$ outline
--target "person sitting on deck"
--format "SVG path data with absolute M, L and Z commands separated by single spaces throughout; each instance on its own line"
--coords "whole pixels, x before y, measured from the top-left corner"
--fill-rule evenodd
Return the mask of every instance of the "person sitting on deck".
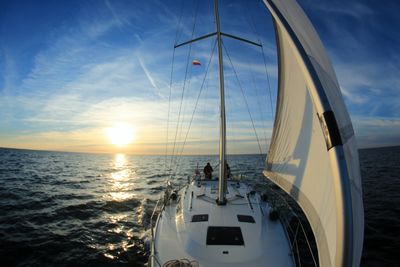
M 211 163 L 206 163 L 208 164 L 204 167 L 203 171 L 205 175 L 205 178 L 208 179 L 212 179 L 212 175 L 213 169 L 211 165 L 209 164 Z
M 227 179 L 231 179 L 231 170 L 229 165 L 228 164 L 227 162 L 225 166 L 226 167 L 225 170 L 226 168 L 225 174 L 227 178 Z

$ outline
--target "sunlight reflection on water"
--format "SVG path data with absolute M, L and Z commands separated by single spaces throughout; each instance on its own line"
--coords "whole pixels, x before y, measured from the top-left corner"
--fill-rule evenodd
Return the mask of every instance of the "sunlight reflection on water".
M 134 190 L 138 181 L 138 177 L 135 168 L 135 162 L 125 154 L 119 153 L 112 157 L 109 164 L 112 171 L 106 176 L 107 184 L 104 197 L 107 201 L 122 203 L 124 205 L 130 206 L 130 204 L 125 204 L 124 201 L 129 201 L 133 199 L 137 199 L 137 194 L 133 193 Z M 128 215 L 133 215 L 134 208 L 133 206 L 131 211 L 113 215 L 109 214 L 106 219 L 111 227 L 106 231 L 117 238 L 109 240 L 105 246 L 105 249 L 102 254 L 107 258 L 112 259 L 119 258 L 122 252 L 134 247 L 136 243 L 133 241 L 134 235 L 134 230 L 125 225 L 129 225 L 129 221 L 134 221 L 134 218 Z
M 136 178 L 136 174 L 132 167 L 129 163 L 125 154 L 120 153 L 115 155 L 114 159 L 111 164 L 114 171 L 110 175 L 111 188 L 110 189 L 111 192 L 108 193 L 108 197 L 115 201 L 122 201 L 130 199 L 136 196 L 136 194 L 132 193 L 133 185 L 135 184 L 131 181 Z
M 12 245 L 0 247 L 0 255 L 3 250 L 2 266 L 60 265 L 77 266 L 83 265 L 92 266 L 143 266 L 147 262 L 151 233 L 149 229 L 151 214 L 165 187 L 168 171 L 163 169 L 164 157 L 156 156 L 140 156 L 124 154 L 105 155 L 101 154 L 84 154 L 0 149 L 0 172 L 3 179 L 3 186 L 0 219 L 2 219 L 1 228 L 4 233 L 2 241 Z M 209 161 L 216 166 L 217 157 L 203 156 L 186 156 L 181 158 L 182 166 L 172 180 L 174 184 L 183 184 L 192 173 L 198 163 L 202 164 Z M 261 173 L 261 169 L 254 170 L 255 156 L 237 156 L 230 160 L 233 172 L 237 166 L 251 174 Z M 14 222 L 24 222 L 23 227 L 16 227 Z M 25 253 L 26 257 L 20 257 L 21 253 Z

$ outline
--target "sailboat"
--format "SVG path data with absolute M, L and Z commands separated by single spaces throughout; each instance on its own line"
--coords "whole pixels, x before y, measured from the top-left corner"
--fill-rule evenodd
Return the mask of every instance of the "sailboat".
M 295 0 L 263 0 L 272 16 L 278 51 L 278 92 L 276 114 L 271 142 L 263 175 L 285 191 L 302 209 L 311 227 L 317 245 L 319 266 L 359 266 L 362 252 L 364 220 L 361 181 L 357 149 L 352 124 L 344 103 L 336 76 L 325 50 L 312 24 Z M 216 37 L 219 57 L 220 101 L 219 180 L 205 179 L 198 173 L 180 191 L 168 186 L 163 198 L 158 202 L 155 209 L 159 214 L 152 228 L 151 254 L 149 260 L 151 266 L 295 266 L 292 243 L 281 220 L 273 215 L 274 208 L 244 182 L 229 180 L 226 173 L 226 139 L 223 60 L 221 38 L 231 38 L 251 43 L 245 39 L 221 32 L 219 19 L 218 0 L 214 0 L 216 32 L 181 44 L 183 45 L 206 38 Z

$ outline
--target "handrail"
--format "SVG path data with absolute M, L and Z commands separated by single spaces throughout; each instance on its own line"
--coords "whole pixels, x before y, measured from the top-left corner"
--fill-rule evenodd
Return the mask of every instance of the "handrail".
M 151 233 L 152 237 L 152 243 L 154 240 L 154 225 L 153 220 L 159 205 L 161 199 L 159 199 L 156 204 L 155 208 L 153 210 L 150 220 Z
M 305 236 L 308 247 L 311 252 L 312 252 L 311 246 L 308 238 L 302 223 L 300 221 L 300 225 L 303 232 L 304 237 Z M 317 264 L 313 253 L 311 253 L 312 258 L 315 266 L 319 266 Z
M 163 202 L 161 197 L 157 202 L 156 205 L 153 210 L 150 220 L 151 234 L 151 242 L 152 250 L 150 255 L 149 258 L 149 262 L 150 260 L 150 259 L 154 259 L 157 264 L 161 267 L 161 265 L 156 256 L 156 252 L 154 246 L 154 242 L 155 238 L 154 233 L 154 226 L 155 228 L 154 222 L 154 218 L 156 215 L 157 213 L 157 220 L 158 218 L 159 211 L 163 210 L 165 206 L 166 201 L 165 200 L 165 195 Z M 152 265 L 153 267 L 155 266 L 153 265 Z
M 161 267 L 161 265 L 156 256 L 157 252 L 155 250 L 154 245 L 155 237 L 154 228 L 155 228 L 158 221 L 159 215 L 161 211 L 165 209 L 165 207 L 169 202 L 169 201 L 171 194 L 172 186 L 169 180 L 167 183 L 167 187 L 164 193 L 157 201 L 150 218 L 151 236 L 151 244 L 152 250 L 148 260 L 153 259 L 154 259 L 157 264 Z M 184 186 L 180 186 L 178 190 L 179 191 Z M 155 217 L 157 218 L 155 221 Z
M 156 254 L 152 254 L 149 256 L 149 260 L 152 259 L 154 259 L 158 266 L 161 267 L 161 263 L 160 263 L 155 255 Z M 154 267 L 154 266 L 155 265 L 151 266 Z
M 319 266 L 317 263 L 316 257 L 313 252 L 308 235 L 302 222 L 299 216 L 293 209 L 286 199 L 281 195 L 268 187 L 267 194 L 270 195 L 277 196 L 280 200 L 275 199 L 269 200 L 269 202 L 273 208 L 281 208 L 279 209 L 286 208 L 288 212 L 280 219 L 285 228 L 289 230 L 291 234 L 293 239 L 291 242 L 291 247 L 292 253 L 297 254 L 297 260 L 300 267 L 301 263 L 299 256 L 299 236 L 298 232 L 299 226 L 307 244 L 308 250 L 311 256 L 314 266 Z M 291 227 L 289 219 L 290 214 L 295 218 L 297 225 L 295 230 Z M 278 204 L 284 204 L 283 205 Z

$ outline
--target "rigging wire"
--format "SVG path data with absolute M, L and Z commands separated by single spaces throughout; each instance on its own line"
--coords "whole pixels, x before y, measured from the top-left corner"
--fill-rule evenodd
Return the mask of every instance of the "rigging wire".
M 164 166 L 164 170 L 166 174 L 167 171 L 168 151 L 169 137 L 169 133 L 170 113 L 171 105 L 172 85 L 174 69 L 175 53 L 176 49 L 174 48 L 173 50 L 171 68 L 170 78 L 169 87 L 168 108 L 167 122 L 166 133 L 165 157 Z M 181 2 L 181 8 L 179 17 L 178 22 L 176 33 L 175 35 L 174 46 L 177 44 L 179 31 L 182 18 L 183 14 L 183 9 L 184 5 L 183 4 L 183 0 Z
M 181 98 L 178 115 L 178 119 L 175 134 L 173 145 L 172 153 L 171 156 L 171 160 L 169 169 L 172 169 L 172 167 L 174 160 L 174 156 L 176 145 L 176 141 L 178 133 L 182 108 L 182 104 L 183 102 L 186 84 L 187 77 L 190 59 L 192 46 L 192 42 L 189 45 L 189 51 L 188 51 L 186 67 L 182 91 Z M 199 1 L 197 1 L 195 12 L 193 27 L 192 28 L 191 39 L 193 39 L 194 34 L 196 26 L 197 18 L 198 11 Z M 176 158 L 175 161 L 176 163 Z M 170 172 L 169 175 L 171 174 Z
M 248 62 L 252 80 L 253 85 L 254 85 L 257 101 L 257 103 L 258 111 L 260 115 L 260 119 L 262 123 L 263 127 L 264 138 L 266 143 L 266 147 L 268 147 L 267 141 L 266 124 L 265 122 L 266 120 L 263 114 L 260 101 L 262 93 L 259 96 L 259 89 L 256 82 L 255 77 L 253 71 L 254 73 L 253 65 L 250 61 L 250 58 Z
M 254 121 L 251 114 L 247 99 L 244 93 L 244 91 L 238 76 L 236 71 L 234 67 L 230 56 L 225 46 L 223 41 L 222 40 L 222 44 L 227 55 L 233 71 L 237 80 L 239 87 L 241 90 L 242 95 L 251 121 L 253 129 L 254 130 L 258 145 L 260 153 L 261 156 L 262 154 L 262 150 L 259 139 L 254 123 Z
M 204 99 L 206 99 L 208 98 L 209 84 L 209 80 L 206 80 L 205 88 L 205 92 Z M 199 109 L 199 111 L 201 114 L 205 114 L 206 110 L 206 101 L 203 101 L 202 105 Z M 199 136 L 203 136 L 205 135 L 205 131 L 204 128 L 206 127 L 200 127 L 200 132 Z M 201 153 L 200 146 L 198 146 L 198 155 L 202 154 Z
M 264 115 L 263 109 L 261 107 L 260 99 L 262 98 L 258 96 L 259 92 L 259 88 L 257 87 L 253 71 L 253 66 L 249 58 L 248 63 L 250 67 L 250 71 L 253 84 L 254 84 L 257 101 L 260 117 L 263 127 L 264 138 L 266 143 L 265 144 L 267 148 L 268 146 L 267 142 L 266 123 L 266 119 Z M 260 44 L 261 42 L 260 37 L 257 30 L 253 17 L 250 15 L 250 11 L 249 2 L 246 2 L 245 7 L 247 12 L 243 12 L 245 19 L 246 19 L 248 24 L 252 30 L 256 37 L 256 38 Z
M 176 33 L 174 46 L 175 45 L 176 45 L 178 40 L 179 40 L 183 33 L 184 31 L 182 26 L 180 29 L 179 25 L 180 26 L 182 19 L 184 7 L 184 2 L 186 1 L 182 0 L 181 3 L 180 15 L 179 19 L 178 26 Z
M 191 117 L 188 128 L 186 132 L 186 133 L 179 156 L 176 169 L 174 174 L 176 174 L 177 171 L 179 167 L 181 157 L 183 153 L 185 145 L 186 145 L 187 138 L 190 131 L 191 127 L 197 108 L 199 102 L 204 86 L 206 79 L 212 60 L 215 50 L 217 41 L 215 39 L 214 45 L 212 50 L 211 55 L 208 62 L 205 74 L 203 78 L 201 86 L 195 104 Z
M 213 5 L 212 1 L 207 1 L 207 13 L 205 14 L 209 14 L 207 21 L 214 21 L 213 10 Z M 199 113 L 201 114 L 205 114 L 207 106 L 207 102 L 205 101 L 199 104 L 203 104 L 199 107 Z M 209 78 L 207 78 L 205 86 L 204 99 L 207 99 L 209 90 Z M 205 132 L 205 127 L 200 127 L 200 131 L 199 136 L 204 136 Z M 201 147 L 203 146 L 197 146 L 197 151 L 198 155 L 201 155 Z M 212 50 L 214 45 L 216 44 L 212 43 L 211 42 L 210 50 Z
M 275 116 L 272 101 L 272 96 L 271 89 L 270 80 L 268 72 L 268 68 L 267 67 L 265 55 L 264 50 L 262 45 L 261 48 L 263 58 L 264 66 L 266 71 L 267 77 L 267 82 L 268 86 L 269 96 L 271 111 L 271 120 L 273 126 L 274 124 Z M 270 145 L 267 153 L 269 156 L 271 146 L 271 142 Z M 271 141 L 272 141 L 272 135 L 271 137 Z
M 269 96 L 270 105 L 271 111 L 271 120 L 273 124 L 275 119 L 275 117 L 273 105 L 271 89 L 271 85 L 270 80 L 269 73 L 266 61 L 266 57 L 264 51 L 263 46 L 261 46 L 261 50 L 264 64 L 265 72 L 266 70 L 267 81 Z M 250 20 L 252 24 L 258 39 L 261 44 L 260 38 L 260 34 L 258 32 L 254 22 L 254 18 L 251 16 L 250 15 Z M 249 11 L 249 8 L 247 4 L 246 6 Z M 266 153 L 269 154 L 269 151 Z M 267 143 L 267 140 L 266 141 Z
M 232 99 L 230 94 L 230 90 L 225 90 L 225 92 L 227 96 L 226 100 L 228 101 L 228 105 L 225 106 L 227 110 L 226 114 L 227 114 L 226 120 L 227 126 L 228 129 L 231 122 L 229 119 L 229 118 L 228 114 L 232 114 L 232 121 L 235 121 L 233 120 L 234 114 L 233 116 L 234 112 L 232 111 L 232 107 L 234 107 Z M 230 150 L 233 152 L 233 154 L 237 153 L 236 144 L 237 138 L 236 140 L 235 135 L 231 135 L 231 137 L 233 141 L 232 143 L 233 149 Z M 229 146 L 227 145 L 227 151 L 226 156 L 227 158 L 227 162 L 229 162 L 228 150 Z M 229 143 L 228 136 L 227 137 L 227 144 L 230 144 Z
M 188 103 L 186 101 L 183 103 L 183 107 L 182 118 L 181 120 L 182 122 L 180 126 L 179 132 L 179 136 L 178 140 L 182 140 L 182 136 L 184 131 L 184 125 Z M 189 75 L 188 82 L 186 88 L 186 95 L 188 94 L 190 89 L 191 89 L 191 84 L 193 71 L 193 67 L 190 67 L 189 70 Z M 191 58 L 196 58 L 195 56 L 196 50 L 194 50 L 191 56 Z M 179 147 L 178 145 L 177 151 L 179 151 Z
M 269 93 L 269 97 L 271 109 L 271 118 L 273 122 L 274 120 L 275 115 L 274 113 L 272 101 L 272 97 L 270 81 L 268 70 L 266 62 L 266 60 L 264 50 L 262 45 L 261 48 L 263 57 L 264 65 L 266 71 L 267 77 L 268 89 Z
M 173 167 L 172 166 L 180 161 L 178 157 L 182 156 L 187 140 L 194 114 L 193 112 L 184 140 L 180 142 L 182 146 L 179 145 L 177 141 L 179 134 L 179 140 L 181 140 L 184 122 L 184 113 L 182 116 L 182 107 L 184 98 L 189 88 L 192 74 L 190 70 L 188 79 L 188 71 L 190 59 L 192 55 L 192 44 L 190 44 L 188 53 L 185 73 L 178 115 L 178 120 L 176 126 L 175 134 L 171 156 L 169 171 L 169 175 L 171 175 Z M 233 70 L 245 101 L 247 110 L 249 114 L 260 152 L 262 155 L 262 150 L 257 132 L 252 115 L 251 114 L 247 100 L 242 86 L 229 54 L 224 44 L 223 45 Z M 267 67 L 265 54 L 262 46 L 261 49 L 263 57 L 264 65 L 266 71 L 270 102 L 272 121 L 274 117 L 272 103 L 272 95 L 268 69 Z M 197 21 L 199 1 L 197 1 L 194 17 L 194 22 L 191 35 L 193 39 Z M 260 39 L 252 17 L 250 15 L 250 23 L 259 40 Z M 168 154 L 168 141 L 169 143 L 168 134 L 168 129 L 167 131 L 167 135 L 166 154 Z M 176 34 L 176 39 L 182 34 L 183 30 L 181 31 L 178 30 Z M 171 99 L 172 77 L 172 72 L 171 74 L 170 97 Z M 170 110 L 171 100 L 170 98 L 168 116 L 170 116 Z M 199 99 L 197 99 L 194 111 L 195 113 Z M 181 16 L 179 21 L 181 21 L 183 6 L 181 7 Z M 185 104 L 183 113 L 187 109 Z M 265 131 L 264 133 L 266 141 L 267 140 Z M 202 88 L 204 84 L 204 79 L 203 81 Z M 200 97 L 201 91 L 200 92 L 198 98 Z M 248 8 L 248 5 L 244 5 Z M 169 129 L 169 123 L 167 128 Z M 247 20 L 248 16 L 246 16 Z M 253 78 L 254 83 L 254 75 Z M 259 102 L 258 96 L 257 98 Z
M 272 97 L 270 80 L 268 68 L 266 63 L 266 59 L 264 51 L 263 46 L 261 46 L 261 50 L 263 58 L 264 65 L 265 71 L 266 69 L 267 83 L 268 87 L 267 88 L 269 92 L 269 96 L 271 112 L 271 118 L 273 122 L 275 116 L 272 101 Z M 259 42 L 260 43 L 262 43 L 260 37 L 260 35 L 255 24 L 253 16 L 251 16 L 247 17 L 248 20 L 250 25 L 253 27 L 253 30 L 256 35 Z M 247 14 L 250 14 L 250 9 L 248 5 L 245 5 L 247 9 Z M 248 1 L 247 4 L 249 3 Z
M 173 72 L 174 68 L 175 52 L 175 47 L 173 50 L 171 72 L 170 76 L 169 93 L 168 109 L 167 122 L 166 137 L 165 156 L 164 168 L 166 172 L 168 157 L 168 153 L 169 135 L 169 128 L 170 118 L 171 100 L 172 88 Z

